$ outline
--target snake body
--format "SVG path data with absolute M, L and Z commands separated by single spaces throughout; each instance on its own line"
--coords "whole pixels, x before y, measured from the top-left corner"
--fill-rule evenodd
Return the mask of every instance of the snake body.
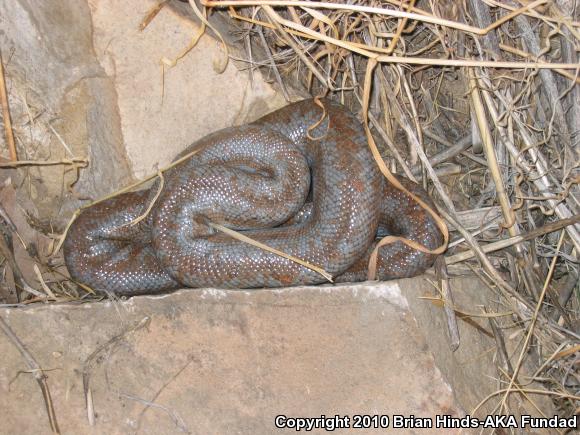
M 194 149 L 198 152 L 164 173 L 163 185 L 158 196 L 159 181 L 148 189 L 122 194 L 84 209 L 69 230 L 64 246 L 65 261 L 72 278 L 97 290 L 126 295 L 163 292 L 183 287 L 254 288 L 316 284 L 327 281 L 320 274 L 293 261 L 232 238 L 208 225 L 213 222 L 236 230 L 259 242 L 320 267 L 334 276 L 336 281 L 358 281 L 366 279 L 367 261 L 378 234 L 402 235 L 434 250 L 441 243 L 442 237 L 431 216 L 411 199 L 383 179 L 368 148 L 364 130 L 353 114 L 337 103 L 322 99 L 324 110 L 311 99 L 284 107 L 250 124 L 222 130 L 205 137 L 191 146 L 184 154 Z M 432 264 L 435 256 L 416 251 L 397 241 L 380 249 L 378 272 L 380 279 L 407 277 L 421 273 Z M 417 185 L 401 178 L 403 184 L 426 202 L 432 204 L 424 191 Z M 133 226 L 133 221 L 148 211 L 147 217 Z

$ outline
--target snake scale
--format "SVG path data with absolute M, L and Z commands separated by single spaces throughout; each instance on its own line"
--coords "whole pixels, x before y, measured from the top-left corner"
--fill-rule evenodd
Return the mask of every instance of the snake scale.
M 442 236 L 431 216 L 409 197 L 389 184 L 380 173 L 368 147 L 363 127 L 352 113 L 339 104 L 323 99 L 324 110 L 311 99 L 284 107 L 250 124 L 224 129 L 195 142 L 183 155 L 194 149 L 199 151 L 165 172 L 161 191 L 159 181 L 148 189 L 119 195 L 84 209 L 70 228 L 64 244 L 65 261 L 72 278 L 96 290 L 128 295 L 164 292 L 184 287 L 254 288 L 317 284 L 327 281 L 320 274 L 293 261 L 232 238 L 208 225 L 211 221 L 236 230 L 257 241 L 318 266 L 333 275 L 335 281 L 365 281 L 369 255 L 379 235 L 391 234 L 405 236 L 433 250 L 442 243 Z M 419 275 L 433 263 L 435 256 L 416 251 L 397 241 L 380 249 L 377 272 L 381 280 Z M 399 177 L 404 186 L 432 206 L 427 194 L 415 183 Z M 153 206 L 144 219 L 133 225 L 134 220 L 145 213 L 153 201 Z

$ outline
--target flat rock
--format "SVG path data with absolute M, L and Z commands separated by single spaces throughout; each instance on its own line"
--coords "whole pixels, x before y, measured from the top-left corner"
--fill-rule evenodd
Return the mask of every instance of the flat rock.
M 239 71 L 231 60 L 222 73 L 217 67 L 226 55 L 220 42 L 207 32 L 199 39 L 196 46 L 185 54 L 192 40 L 200 31 L 200 25 L 171 6 L 163 7 L 144 29 L 140 30 L 141 23 L 158 4 L 159 0 L 88 0 L 91 13 L 95 53 L 107 75 L 114 80 L 123 139 L 129 160 L 136 178 L 142 178 L 167 165 L 181 151 L 196 140 L 214 131 L 253 120 L 286 104 L 283 97 L 265 82 L 258 70 L 253 73 Z
M 456 416 L 464 415 L 450 387 L 437 367 L 424 337 L 397 282 L 256 291 L 184 290 L 168 295 L 136 297 L 125 301 L 70 304 L 37 305 L 23 309 L 2 308 L 0 314 L 46 373 L 55 411 L 62 433 L 153 434 L 189 433 L 210 434 L 230 433 L 267 434 L 276 432 L 275 419 L 279 414 L 291 417 L 349 416 L 351 428 L 338 433 L 377 433 L 376 429 L 353 429 L 355 415 L 386 415 L 392 427 L 393 415 L 428 417 L 444 414 Z M 19 352 L 4 334 L 0 334 L 0 350 L 3 360 L 0 370 L 0 411 L 3 433 L 37 434 L 50 432 L 47 416 L 41 393 Z M 87 412 L 83 387 L 83 372 L 88 383 L 93 412 Z M 416 433 L 455 433 L 448 430 L 416 430 Z M 429 288 L 426 280 L 416 279 L 416 287 Z M 392 433 L 414 433 L 408 429 L 398 429 Z M 312 433 L 325 433 L 324 428 Z
M 53 161 L 76 158 L 89 160 L 90 164 L 79 172 L 60 165 L 30 168 L 21 172 L 3 172 L 2 177 L 10 175 L 22 201 L 33 200 L 35 207 L 26 209 L 36 222 L 43 222 L 52 227 L 65 226 L 71 214 L 80 204 L 80 199 L 97 198 L 127 185 L 131 180 L 131 172 L 123 146 L 114 85 L 97 60 L 93 49 L 90 11 L 86 1 L 72 0 L 46 0 L 39 2 L 27 0 L 0 0 L 0 50 L 4 57 L 11 115 L 20 160 Z M 3 143 L 4 134 L 0 134 L 0 155 L 6 156 L 6 147 Z

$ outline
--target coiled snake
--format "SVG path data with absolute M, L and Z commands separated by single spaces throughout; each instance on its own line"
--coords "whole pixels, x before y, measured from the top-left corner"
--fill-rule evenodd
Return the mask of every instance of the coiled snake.
M 443 238 L 431 216 L 412 199 L 392 186 L 382 177 L 369 150 L 363 128 L 354 116 L 339 104 L 323 99 L 326 115 L 320 123 L 323 110 L 312 100 L 305 100 L 280 109 L 250 124 L 225 129 L 205 137 L 189 147 L 200 151 L 164 173 L 164 185 L 158 197 L 159 181 L 149 189 L 122 194 L 85 209 L 71 226 L 64 244 L 65 261 L 72 278 L 97 290 L 105 290 L 124 295 L 162 292 L 182 287 L 253 288 L 316 284 L 327 281 L 320 274 L 295 262 L 232 238 L 207 224 L 213 222 L 235 229 L 255 240 L 323 268 L 338 281 L 358 281 L 366 279 L 368 257 L 379 234 L 397 234 L 418 242 L 432 250 L 440 245 Z M 434 255 L 421 253 L 397 241 L 380 249 L 377 273 L 382 280 L 420 274 L 434 262 Z M 414 183 L 400 177 L 401 184 L 431 205 L 426 193 Z M 130 224 L 145 212 L 153 200 L 154 205 L 145 219 L 134 225 Z

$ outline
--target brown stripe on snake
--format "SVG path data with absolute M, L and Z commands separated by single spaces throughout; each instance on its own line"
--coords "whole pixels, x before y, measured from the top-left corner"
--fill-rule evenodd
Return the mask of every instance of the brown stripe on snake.
M 379 234 L 400 234 L 433 250 L 441 244 L 442 237 L 431 217 L 411 199 L 387 183 L 378 170 L 368 147 L 363 128 L 356 118 L 341 105 L 325 100 L 326 118 L 310 132 L 310 140 L 306 131 L 320 120 L 323 110 L 311 100 L 304 100 L 274 112 L 253 123 L 219 131 L 200 140 L 189 148 L 202 150 L 164 173 L 164 186 L 147 219 L 134 226 L 126 225 L 146 211 L 157 190 L 157 184 L 146 190 L 123 194 L 85 209 L 71 227 L 64 245 L 65 260 L 72 278 L 98 291 L 108 291 L 124 295 L 162 292 L 185 287 L 255 288 L 318 284 L 326 281 L 321 275 L 290 260 L 216 232 L 206 223 L 214 222 L 242 232 L 250 238 L 323 268 L 339 281 L 358 281 L 366 279 L 367 258 Z M 381 279 L 413 276 L 421 273 L 434 262 L 434 256 L 416 251 L 399 242 L 380 249 L 378 273 Z M 427 201 L 427 194 L 415 184 L 403 179 L 405 186 Z

